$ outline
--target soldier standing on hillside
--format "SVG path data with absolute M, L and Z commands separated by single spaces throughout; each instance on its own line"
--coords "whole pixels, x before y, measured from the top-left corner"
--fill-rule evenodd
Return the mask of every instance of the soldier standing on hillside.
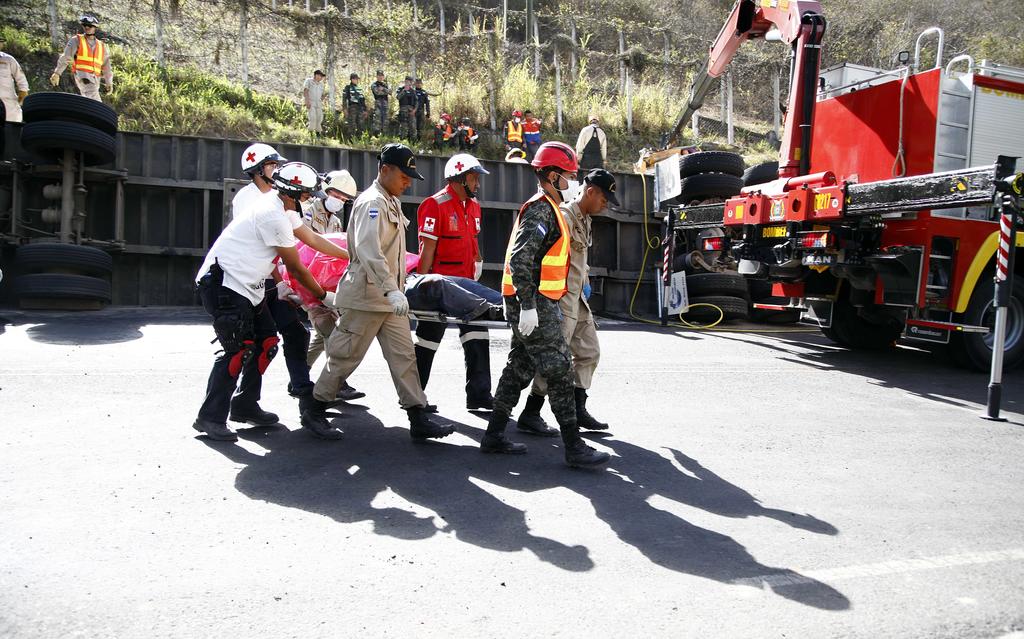
M 424 123 L 428 122 L 431 114 L 429 94 L 423 88 L 423 82 L 421 78 L 415 79 L 415 89 L 417 97 L 416 118 L 416 136 L 421 138 L 424 127 Z
M 385 132 L 389 113 L 388 104 L 390 91 L 388 86 L 385 81 L 385 73 L 379 69 L 376 73 L 376 81 L 371 85 L 371 89 L 374 99 L 374 111 L 372 125 L 371 129 L 373 133 L 378 135 Z
M 418 136 L 416 130 L 416 121 L 418 98 L 416 91 L 413 87 L 413 78 L 410 76 L 406 76 L 404 86 L 398 90 L 397 96 L 399 107 L 399 137 L 407 139 L 414 142 Z
M 76 84 L 82 96 L 101 102 L 99 87 L 101 78 L 108 92 L 112 91 L 113 76 L 109 53 L 105 44 L 96 37 L 98 22 L 92 15 L 83 15 L 80 19 L 83 33 L 70 38 L 63 52 L 59 58 L 50 79 L 51 84 L 56 87 L 59 83 L 61 73 L 70 63 Z
M 363 115 L 366 110 L 366 106 L 365 97 L 358 85 L 359 76 L 356 72 L 350 75 L 350 84 L 346 86 L 343 92 L 342 100 L 345 107 L 348 132 L 349 136 L 353 137 L 361 132 Z

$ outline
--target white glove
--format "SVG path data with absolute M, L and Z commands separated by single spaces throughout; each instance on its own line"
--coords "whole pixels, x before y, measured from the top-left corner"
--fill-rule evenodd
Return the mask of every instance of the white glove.
M 277 294 L 279 299 L 287 301 L 297 305 L 302 305 L 302 300 L 294 290 L 284 281 L 276 283 Z
M 386 294 L 387 301 L 391 304 L 396 315 L 400 317 L 406 316 L 408 314 L 409 308 L 408 300 L 402 291 L 395 289 Z
M 483 261 L 476 261 L 474 267 L 474 273 L 473 280 L 479 281 L 483 271 Z
M 325 296 L 323 300 L 322 299 L 322 304 L 329 309 L 333 309 L 335 306 L 336 296 L 336 292 L 330 291 L 325 291 Z
M 520 332 L 524 337 L 530 335 L 537 327 L 539 323 L 537 311 L 534 307 L 534 309 L 523 309 L 521 312 L 518 327 Z

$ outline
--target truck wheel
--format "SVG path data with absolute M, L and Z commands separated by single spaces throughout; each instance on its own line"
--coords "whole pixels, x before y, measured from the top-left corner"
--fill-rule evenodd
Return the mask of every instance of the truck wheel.
M 16 261 L 22 273 L 61 272 L 101 276 L 110 276 L 113 266 L 111 256 L 102 250 L 94 247 L 68 244 L 46 243 L 19 246 L 16 253 Z
M 46 159 L 59 158 L 63 150 L 68 149 L 84 153 L 87 164 L 107 164 L 114 161 L 116 153 L 115 138 L 109 134 L 94 128 L 78 123 L 54 121 L 26 123 L 22 128 L 21 137 L 22 146 L 29 151 L 40 155 Z
M 857 308 L 842 298 L 833 305 L 832 326 L 827 331 L 823 328 L 823 333 L 832 340 L 845 347 L 856 350 L 880 350 L 892 347 L 902 331 L 897 327 L 869 322 L 859 315 Z
M 88 276 L 50 273 L 36 274 L 23 275 L 15 279 L 15 289 L 20 299 L 38 299 L 43 298 L 96 300 L 109 303 L 111 299 L 111 283 L 103 279 Z
M 1019 273 L 1013 284 L 1008 308 L 1004 355 L 1004 368 L 1008 369 L 1021 364 L 1024 359 L 1024 284 L 1019 280 Z M 983 335 L 978 333 L 958 333 L 951 336 L 949 347 L 952 358 L 960 365 L 987 372 L 991 368 L 993 333 Z M 966 311 L 960 315 L 958 321 L 964 324 L 989 327 L 990 331 L 994 330 L 996 313 L 993 305 L 994 283 L 991 278 L 983 275 L 984 283 L 980 282 L 973 292 Z
M 721 309 L 724 320 L 745 319 L 749 317 L 749 304 L 747 300 L 738 297 L 723 295 L 711 295 L 705 296 L 692 297 L 689 301 L 691 305 L 702 304 L 709 304 Z M 696 306 L 682 316 L 687 320 L 706 321 L 718 319 L 718 312 L 712 308 L 705 306 Z
M 55 120 L 82 124 L 112 135 L 117 134 L 118 117 L 116 112 L 109 106 L 91 99 L 70 93 L 54 92 L 43 92 L 30 94 L 23 103 L 23 115 L 25 123 L 39 122 Z
M 745 164 L 742 156 L 733 153 L 718 151 L 706 151 L 680 156 L 680 169 L 681 177 L 687 177 L 705 173 L 721 173 L 741 177 L 744 173 Z
M 733 273 L 700 273 L 686 276 L 687 293 L 691 296 L 725 295 L 749 300 L 750 296 L 747 281 L 743 276 Z
M 748 168 L 743 174 L 743 184 L 746 186 L 761 184 L 778 179 L 779 164 L 776 160 L 759 164 Z
M 731 174 L 715 173 L 704 173 L 684 178 L 681 183 L 681 192 L 678 197 L 679 201 L 686 202 L 717 197 L 722 198 L 728 198 L 738 194 L 743 186 L 742 178 Z

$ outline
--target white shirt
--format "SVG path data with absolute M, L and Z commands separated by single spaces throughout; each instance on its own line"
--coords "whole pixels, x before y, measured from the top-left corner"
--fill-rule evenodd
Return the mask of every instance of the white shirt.
M 223 285 L 245 297 L 255 306 L 263 300 L 265 292 L 265 280 L 271 275 L 277 256 L 276 247 L 294 247 L 297 241 L 292 231 L 303 223 L 295 212 L 287 212 L 276 190 L 261 195 L 249 209 L 239 212 L 214 243 L 196 277 L 197 282 L 207 273 L 215 260 L 224 272 Z
M 238 191 L 235 195 L 232 201 L 231 214 L 232 219 L 238 216 L 254 204 L 258 197 L 264 194 L 253 181 Z

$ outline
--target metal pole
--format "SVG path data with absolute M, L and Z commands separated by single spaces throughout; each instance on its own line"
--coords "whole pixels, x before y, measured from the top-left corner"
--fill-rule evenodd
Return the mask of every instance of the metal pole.
M 987 410 L 983 418 L 992 421 L 1007 421 L 999 415 L 1001 402 L 1001 386 L 1008 308 L 1012 289 L 1018 208 L 1016 197 L 1010 194 L 1004 194 L 999 201 L 1000 219 L 1000 231 L 996 262 L 994 305 L 996 309 L 996 315 L 993 339 L 993 352 L 990 379 L 988 387 Z
M 62 183 L 61 216 L 59 238 L 61 243 L 71 243 L 72 226 L 74 211 L 74 162 L 75 152 L 66 148 L 63 153 L 62 170 Z
M 661 311 L 661 326 L 667 326 L 668 322 L 668 308 L 670 297 L 671 285 L 672 267 L 674 260 L 674 226 L 676 218 L 676 212 L 673 210 L 668 213 L 666 220 L 666 233 L 664 243 L 664 256 L 661 270 L 662 280 Z

